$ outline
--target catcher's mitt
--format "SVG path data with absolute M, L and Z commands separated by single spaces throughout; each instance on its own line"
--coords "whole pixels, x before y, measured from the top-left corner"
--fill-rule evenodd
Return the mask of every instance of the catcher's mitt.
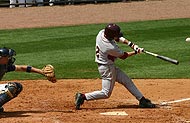
M 43 75 L 46 77 L 47 77 L 48 80 L 54 83 L 57 81 L 55 76 L 54 67 L 51 65 L 49 64 L 45 66 L 42 68 Z

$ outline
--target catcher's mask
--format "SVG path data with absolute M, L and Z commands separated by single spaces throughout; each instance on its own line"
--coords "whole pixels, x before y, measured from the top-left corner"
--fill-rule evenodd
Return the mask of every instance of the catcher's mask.
M 112 24 L 108 24 L 105 28 L 105 33 L 104 31 L 105 37 L 109 40 L 113 40 L 114 38 L 118 38 L 120 34 L 120 27 L 117 25 L 113 23 L 114 24 L 110 23 Z
M 13 56 L 17 55 L 16 54 L 15 50 L 9 48 L 3 47 L 4 48 L 0 48 L 0 58 L 3 57 L 7 57 L 8 55 L 8 60 L 9 58 L 8 64 L 13 64 L 15 62 L 15 58 Z

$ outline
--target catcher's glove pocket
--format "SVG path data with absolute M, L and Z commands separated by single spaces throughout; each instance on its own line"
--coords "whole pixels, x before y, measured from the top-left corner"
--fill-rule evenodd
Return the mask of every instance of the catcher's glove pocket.
M 57 81 L 55 75 L 55 73 L 53 65 L 47 64 L 49 65 L 45 65 L 42 69 L 43 75 L 50 81 L 54 83 Z

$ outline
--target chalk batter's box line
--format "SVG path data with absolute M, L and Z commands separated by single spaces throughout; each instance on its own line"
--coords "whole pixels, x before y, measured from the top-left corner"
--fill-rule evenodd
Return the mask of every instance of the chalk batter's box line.
M 160 105 L 163 106 L 176 103 L 187 101 L 190 101 L 190 98 L 185 98 L 181 99 L 172 101 L 165 102 L 161 102 Z

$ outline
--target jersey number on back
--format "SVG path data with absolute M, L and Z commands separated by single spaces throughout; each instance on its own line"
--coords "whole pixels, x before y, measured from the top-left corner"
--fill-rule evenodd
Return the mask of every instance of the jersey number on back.
M 96 57 L 99 58 L 99 52 L 100 50 L 98 46 L 96 46 Z

